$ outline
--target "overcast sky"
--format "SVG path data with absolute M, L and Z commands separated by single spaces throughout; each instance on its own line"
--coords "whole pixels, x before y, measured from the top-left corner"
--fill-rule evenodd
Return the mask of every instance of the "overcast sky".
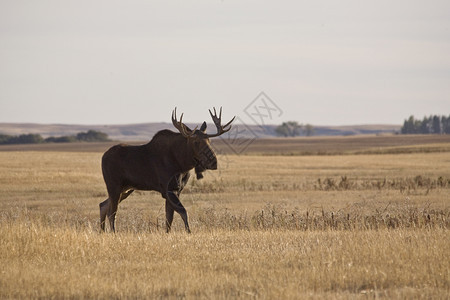
M 410 115 L 450 114 L 450 1 L 264 1 L 226 0 L 184 1 L 40 0 L 0 0 L 0 122 L 21 122 L 87 124 L 116 124 L 170 121 L 171 111 L 176 105 L 188 123 L 209 120 L 208 107 L 223 106 L 225 119 L 237 114 L 243 122 L 258 122 L 254 112 L 272 116 L 264 122 L 274 124 L 290 120 L 317 125 L 399 124 Z M 269 99 L 255 99 L 263 91 Z

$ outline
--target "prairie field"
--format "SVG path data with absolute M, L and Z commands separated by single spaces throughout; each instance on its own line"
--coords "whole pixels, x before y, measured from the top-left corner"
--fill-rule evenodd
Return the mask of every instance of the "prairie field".
M 101 155 L 111 145 L 98 144 L 84 148 L 83 144 L 24 148 L 0 147 L 0 298 L 149 298 L 194 298 L 345 299 L 349 298 L 448 299 L 450 295 L 450 144 L 447 136 L 415 137 L 408 140 L 401 136 L 400 142 L 392 137 L 334 138 L 258 141 L 242 155 L 219 150 L 219 170 L 205 172 L 205 178 L 199 181 L 192 176 L 180 199 L 189 213 L 192 234 L 185 233 L 181 218 L 176 214 L 172 233 L 165 234 L 164 201 L 158 193 L 138 191 L 119 205 L 116 224 L 117 234 L 99 232 L 99 203 L 107 197 L 100 166 Z

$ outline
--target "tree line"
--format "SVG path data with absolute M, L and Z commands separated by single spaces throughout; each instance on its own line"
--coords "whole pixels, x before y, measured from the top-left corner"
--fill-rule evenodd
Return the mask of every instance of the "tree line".
M 426 116 L 421 120 L 417 119 L 413 116 L 411 116 L 407 119 L 404 120 L 404 123 L 401 129 L 401 134 L 450 134 L 450 115 L 446 116 L 430 115 L 431 116 Z
M 15 136 L 0 134 L 0 145 L 15 144 L 28 144 L 51 143 L 59 143 L 82 142 L 99 142 L 110 141 L 107 134 L 105 133 L 93 130 L 90 130 L 86 132 L 81 132 L 75 135 L 67 136 L 53 137 L 49 137 L 44 139 L 40 134 L 24 134 Z
M 280 125 L 276 127 L 275 131 L 278 136 L 288 137 L 292 137 L 304 135 L 305 136 L 312 136 L 314 133 L 314 129 L 312 125 L 308 124 L 304 125 L 299 123 L 295 121 L 287 121 L 289 122 L 284 122 Z

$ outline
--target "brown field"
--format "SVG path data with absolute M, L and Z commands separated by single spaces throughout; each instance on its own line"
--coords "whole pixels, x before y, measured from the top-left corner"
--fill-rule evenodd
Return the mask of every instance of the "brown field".
M 450 152 L 450 135 L 382 135 L 378 136 L 368 135 L 357 135 L 345 137 L 340 136 L 330 137 L 273 138 L 271 139 L 257 139 L 253 140 L 239 139 L 234 140 L 223 138 L 213 139 L 212 143 L 217 152 L 223 154 L 256 155 L 329 155 L 356 154 L 387 154 L 425 152 Z M 111 142 L 87 143 L 59 143 L 20 145 L 0 145 L 0 152 L 5 151 L 46 151 L 69 152 L 103 152 L 113 145 L 119 142 Z M 126 142 L 130 144 L 139 144 L 146 143 L 146 141 L 138 142 Z
M 100 157 L 108 145 L 79 144 L 37 148 L 30 146 L 20 148 L 0 147 L 0 228 L 0 298 L 327 298 L 331 299 L 362 298 L 392 298 L 449 299 L 450 292 L 450 144 L 446 136 L 414 136 L 409 138 L 381 137 L 317 138 L 292 140 L 256 141 L 245 155 L 234 155 L 223 151 L 219 158 L 219 170 L 207 173 L 201 182 L 192 178 L 182 196 L 182 201 L 189 212 L 192 234 L 185 234 L 180 217 L 175 217 L 174 231 L 168 235 L 163 231 L 164 209 L 162 198 L 156 192 L 137 192 L 119 206 L 116 234 L 99 234 L 98 203 L 107 198 L 100 168 Z

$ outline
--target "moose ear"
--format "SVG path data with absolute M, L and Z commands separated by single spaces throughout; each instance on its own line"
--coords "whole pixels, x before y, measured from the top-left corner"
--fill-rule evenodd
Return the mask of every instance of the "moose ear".
M 204 132 L 205 134 L 206 132 L 207 125 L 206 122 L 203 122 L 202 127 L 201 125 L 200 131 Z

